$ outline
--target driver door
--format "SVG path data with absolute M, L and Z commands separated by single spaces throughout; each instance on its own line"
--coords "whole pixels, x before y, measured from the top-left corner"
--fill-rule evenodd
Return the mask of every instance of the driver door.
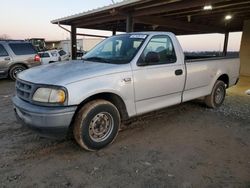
M 135 95 L 135 99 L 137 114 L 141 114 L 147 112 L 155 110 L 176 104 L 181 103 L 183 88 L 184 90 L 185 76 L 185 68 L 181 59 L 176 56 L 175 49 L 170 37 L 167 35 L 158 35 L 152 37 L 141 55 L 136 67 L 133 71 L 134 81 Z M 153 54 L 158 56 L 158 61 L 148 62 L 146 58 L 149 53 Z

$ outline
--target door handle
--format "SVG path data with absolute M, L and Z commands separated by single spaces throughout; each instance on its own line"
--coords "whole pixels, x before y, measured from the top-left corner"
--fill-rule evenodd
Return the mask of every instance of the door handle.
M 181 69 L 179 69 L 175 71 L 175 75 L 177 75 L 178 76 L 183 74 L 183 70 Z
M 5 59 L 3 60 L 7 61 L 11 60 L 10 57 L 3 58 Z

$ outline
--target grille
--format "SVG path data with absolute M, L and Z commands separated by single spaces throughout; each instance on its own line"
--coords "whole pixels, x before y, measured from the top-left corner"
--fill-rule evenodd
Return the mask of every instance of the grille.
M 20 80 L 16 80 L 16 95 L 20 98 L 27 101 L 31 101 L 32 94 L 33 92 L 33 88 L 32 84 L 28 83 L 25 82 Z

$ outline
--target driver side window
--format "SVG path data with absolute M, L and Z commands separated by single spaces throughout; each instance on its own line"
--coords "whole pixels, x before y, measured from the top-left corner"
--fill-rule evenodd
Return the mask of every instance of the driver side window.
M 170 38 L 166 35 L 158 35 L 160 36 L 156 36 L 152 37 L 148 44 L 144 50 L 141 57 L 141 61 L 142 61 L 147 65 L 153 65 L 166 64 L 175 63 L 177 59 L 176 56 L 173 44 Z

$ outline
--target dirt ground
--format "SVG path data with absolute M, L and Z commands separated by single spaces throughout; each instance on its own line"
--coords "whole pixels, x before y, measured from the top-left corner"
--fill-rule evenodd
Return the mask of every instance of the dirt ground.
M 239 85 L 228 90 L 225 103 L 220 109 L 214 110 L 208 109 L 199 101 L 194 101 L 149 114 L 135 119 L 131 125 L 120 133 L 114 143 L 108 147 L 98 152 L 87 152 L 81 149 L 73 141 L 61 140 L 53 140 L 41 138 L 31 131 L 17 123 L 13 112 L 11 100 L 14 89 L 14 83 L 8 80 L 0 80 L 0 187 L 127 187 L 159 188 L 164 187 L 189 188 L 201 188 L 205 187 L 216 188 L 224 187 L 231 188 L 250 188 L 250 97 L 245 94 L 246 89 L 250 89 L 250 78 L 242 77 Z

